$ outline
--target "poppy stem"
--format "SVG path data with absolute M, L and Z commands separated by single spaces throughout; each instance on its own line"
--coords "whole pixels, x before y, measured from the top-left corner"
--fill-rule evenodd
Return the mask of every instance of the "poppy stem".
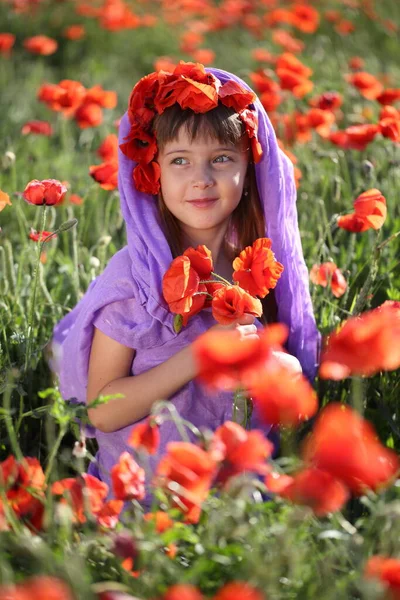
M 234 393 L 233 402 L 233 407 L 232 420 L 240 425 L 246 429 L 249 428 L 252 410 L 252 403 L 251 399 L 246 396 L 246 392 L 241 388 L 237 388 Z
M 211 272 L 211 276 L 212 275 L 218 279 L 226 284 L 226 285 L 231 286 L 232 284 L 227 280 L 218 274 L 214 272 Z M 212 280 L 211 280 L 210 282 L 216 282 Z
M 41 253 L 44 245 L 43 239 L 38 244 L 38 248 L 36 261 L 33 280 L 33 288 L 30 311 L 29 310 L 28 323 L 27 334 L 26 349 L 24 371 L 27 371 L 28 367 L 30 363 L 31 353 L 31 349 L 32 333 L 34 317 L 36 296 L 37 289 L 39 277 L 39 265 Z M 43 204 L 42 213 L 42 221 L 40 231 L 45 231 L 46 215 L 46 204 Z M 20 406 L 20 415 L 21 417 L 22 411 Z
M 352 312 L 353 315 L 357 315 L 361 313 L 368 302 L 368 298 L 378 272 L 378 266 L 381 253 L 381 249 L 382 244 L 379 244 L 381 230 L 379 230 L 377 234 L 375 244 L 373 250 L 372 259 L 369 272 L 367 277 L 362 287 L 358 296 Z

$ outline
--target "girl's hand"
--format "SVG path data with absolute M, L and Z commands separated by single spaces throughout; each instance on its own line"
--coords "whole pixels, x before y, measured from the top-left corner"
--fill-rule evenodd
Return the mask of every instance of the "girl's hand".
M 253 315 L 245 313 L 242 317 L 230 324 L 226 325 L 217 324 L 211 327 L 210 330 L 219 331 L 233 330 L 237 329 L 242 339 L 243 338 L 246 337 L 254 338 L 259 337 L 257 328 L 255 324 L 255 318 Z
M 300 363 L 298 359 L 290 354 L 280 351 L 273 351 L 271 360 L 276 362 L 283 367 L 294 376 L 296 376 L 302 373 L 302 368 Z

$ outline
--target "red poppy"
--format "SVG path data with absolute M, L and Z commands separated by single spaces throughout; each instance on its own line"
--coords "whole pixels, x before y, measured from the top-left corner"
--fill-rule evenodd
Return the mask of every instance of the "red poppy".
M 100 106 L 96 104 L 92 103 L 85 103 L 78 107 L 74 115 L 74 118 L 78 125 L 81 129 L 85 129 L 91 127 L 96 127 L 100 125 L 103 121 L 103 112 Z
M 96 85 L 91 88 L 86 90 L 85 97 L 84 95 L 83 102 L 85 104 L 96 104 L 102 108 L 111 109 L 115 108 L 117 104 L 117 95 L 115 91 L 109 90 L 104 90 L 101 85 Z
M 276 66 L 276 70 L 279 77 L 278 70 L 282 69 L 283 70 L 292 72 L 302 77 L 303 78 L 307 78 L 311 76 L 313 72 L 312 69 L 303 64 L 296 56 L 291 53 L 286 52 L 279 56 Z
M 61 111 L 66 116 L 71 116 L 81 104 L 86 93 L 86 89 L 80 82 L 72 80 L 63 80 L 58 84 L 43 84 L 40 88 L 38 94 L 39 101 L 46 103 L 52 111 Z
M 52 484 L 51 490 L 54 495 L 60 496 L 65 494 L 67 496 L 60 501 L 65 504 L 69 498 L 74 514 L 74 521 L 82 523 L 86 522 L 85 509 L 87 504 L 91 513 L 95 515 L 100 512 L 104 505 L 104 501 L 108 493 L 108 485 L 92 475 L 83 472 L 82 475 L 75 478 L 68 478 L 57 481 Z
M 293 15 L 292 11 L 282 8 L 277 8 L 273 10 L 265 15 L 265 22 L 269 27 L 273 27 L 278 24 L 283 23 L 289 24 L 293 24 Z
M 146 132 L 146 131 L 137 129 L 132 127 L 130 132 L 126 138 L 127 141 L 120 145 L 121 151 L 131 160 L 145 164 L 151 163 L 157 152 L 157 144 L 155 136 Z
M 194 586 L 190 584 L 176 584 L 171 586 L 170 586 L 163 596 L 162 600 L 203 600 L 203 596 L 198 589 Z
M 279 68 L 277 70 L 277 74 L 280 80 L 280 85 L 283 90 L 287 90 L 291 91 L 294 96 L 298 98 L 303 98 L 307 94 L 311 92 L 313 88 L 313 84 L 310 80 L 296 72 L 288 69 Z
M 372 228 L 377 230 L 383 226 L 387 215 L 386 200 L 379 190 L 374 188 L 362 193 L 353 203 L 354 209 L 354 213 L 338 217 L 338 226 L 352 232 L 363 232 Z
M 383 86 L 376 77 L 371 74 L 367 72 L 360 71 L 355 73 L 346 75 L 345 78 L 348 82 L 355 86 L 359 91 L 361 95 L 368 99 L 374 100 L 381 94 L 383 90 Z
M 145 496 L 145 489 L 144 485 L 145 481 L 145 471 L 138 465 L 129 452 L 123 452 L 120 456 L 118 462 L 111 469 L 111 477 L 114 495 L 116 499 L 125 501 L 133 499 L 142 500 Z
M 362 70 L 365 64 L 365 60 L 362 58 L 358 56 L 354 56 L 349 59 L 348 63 L 349 67 L 353 70 L 358 71 Z
M 306 4 L 295 4 L 292 9 L 292 24 L 298 29 L 304 33 L 313 33 L 317 30 L 319 23 L 320 19 L 318 11 L 314 8 Z
M 183 314 L 189 311 L 192 307 L 194 295 L 199 291 L 200 278 L 197 272 L 191 265 L 191 259 L 187 256 L 179 256 L 171 262 L 170 267 L 163 276 L 162 285 L 163 295 L 171 311 L 177 314 Z
M 133 175 L 134 182 L 136 187 L 138 191 L 155 195 L 160 191 L 160 183 L 159 183 L 161 171 L 158 162 L 153 161 L 148 164 L 139 164 L 134 168 Z
M 334 91 L 326 92 L 310 100 L 309 104 L 314 107 L 326 111 L 328 110 L 333 111 L 341 106 L 343 102 L 343 98 L 342 95 Z
M 213 600 L 265 600 L 265 597 L 263 593 L 248 583 L 241 581 L 231 581 L 223 586 L 216 594 L 213 598 Z
M 332 125 L 335 121 L 335 115 L 330 111 L 317 108 L 311 108 L 307 114 L 307 118 L 309 126 L 317 132 L 320 136 L 325 138 L 329 137 L 330 130 Z
M 269 50 L 262 48 L 254 48 L 251 53 L 254 60 L 261 62 L 264 62 L 274 64 L 276 61 L 276 56 L 272 54 Z
M 192 247 L 187 248 L 183 253 L 183 255 L 189 258 L 191 267 L 196 271 L 200 279 L 205 280 L 210 279 L 213 268 L 213 263 L 211 251 L 204 245 L 198 245 L 196 249 Z
M 351 126 L 345 129 L 345 131 L 347 138 L 347 147 L 351 149 L 364 150 L 367 146 L 375 137 L 379 131 L 379 127 L 374 124 L 366 124 L 362 125 L 357 125 Z
M 83 203 L 83 198 L 80 196 L 76 194 L 71 194 L 69 197 L 69 201 L 71 204 L 80 205 Z
M 302 41 L 295 38 L 287 31 L 282 29 L 275 29 L 272 34 L 272 38 L 275 43 L 283 47 L 285 51 L 294 54 L 302 52 L 304 49 L 304 44 Z
M 383 91 L 380 95 L 376 97 L 376 99 L 380 104 L 385 105 L 391 105 L 396 102 L 400 99 L 400 88 L 388 88 L 383 90 Z
M 350 495 L 348 490 L 341 481 L 337 479 L 328 472 L 317 468 L 307 468 L 290 477 L 276 473 L 271 473 L 266 476 L 265 483 L 269 490 L 277 493 L 282 497 L 296 504 L 309 506 L 317 516 L 324 516 L 330 513 L 340 510 L 348 500 Z
M 0 33 L 0 53 L 4 56 L 8 56 L 10 53 L 11 49 L 14 45 L 16 39 L 14 34 L 3 32 L 4 33 Z
M 23 47 L 33 54 L 37 54 L 46 56 L 55 53 L 58 47 L 57 41 L 47 36 L 43 35 L 39 35 L 24 39 Z
M 303 459 L 311 465 L 328 472 L 341 481 L 356 495 L 362 495 L 368 490 L 376 491 L 383 487 L 388 486 L 394 479 L 400 468 L 400 462 L 396 453 L 382 445 L 377 437 L 373 426 L 348 406 L 337 403 L 331 403 L 326 406 L 319 415 L 313 430 L 303 445 L 302 454 Z
M 135 425 L 128 440 L 128 444 L 133 447 L 143 449 L 150 454 L 155 454 L 159 446 L 160 438 L 159 427 L 154 417 L 149 417 L 145 422 Z
M 354 31 L 355 30 L 355 26 L 353 22 L 347 19 L 340 19 L 335 25 L 335 29 L 337 32 L 343 36 L 348 35 Z
M 224 484 L 230 478 L 246 471 L 250 471 L 265 474 L 267 469 L 266 459 L 270 457 L 274 447 L 272 443 L 266 439 L 263 433 L 257 430 L 247 431 L 238 423 L 227 421 L 215 431 L 211 445 L 211 449 L 215 442 L 221 455 L 222 463 L 217 478 L 218 483 Z
M 193 52 L 197 48 L 202 44 L 204 40 L 204 36 L 200 33 L 195 31 L 186 31 L 181 35 L 181 39 L 180 48 L 182 52 L 189 53 Z
M 200 516 L 202 502 L 207 498 L 216 469 L 216 464 L 206 451 L 188 442 L 170 442 L 167 446 L 167 451 L 157 466 L 156 475 L 156 482 L 169 494 L 174 505 L 185 513 L 186 522 L 197 523 Z
M 42 529 L 44 510 L 44 501 L 45 478 L 43 471 L 39 462 L 36 458 L 24 457 L 22 461 L 18 462 L 11 454 L 7 459 L 0 463 L 0 484 L 4 489 L 8 505 L 13 511 L 19 519 L 23 520 L 29 526 L 37 530 Z
M 23 197 L 28 203 L 36 205 L 44 205 L 53 206 L 61 203 L 67 191 L 67 187 L 59 181 L 54 179 L 47 179 L 41 181 L 37 180 L 33 180 L 28 183 L 23 193 Z
M 331 334 L 328 338 L 327 343 L 321 355 L 320 378 L 331 379 L 339 380 L 354 375 L 371 376 L 382 370 L 394 370 L 400 367 L 400 319 L 396 311 L 382 305 L 379 309 L 370 310 L 357 317 L 350 318 L 338 331 Z
M 31 134 L 43 135 L 46 136 L 50 136 L 54 133 L 51 124 L 46 121 L 35 120 L 26 122 L 22 127 L 20 132 L 24 135 Z
M 29 600 L 33 598 L 40 598 L 40 600 L 74 600 L 74 596 L 65 582 L 58 578 L 46 575 L 38 575 L 28 579 L 22 583 L 15 585 L 6 585 L 0 586 L 0 600 Z
M 198 338 L 193 344 L 193 351 L 198 367 L 198 379 L 211 388 L 226 389 L 234 389 L 239 386 L 246 387 L 248 382 L 250 373 L 254 370 L 262 369 L 271 355 L 272 350 L 281 350 L 288 333 L 286 326 L 282 324 L 272 324 L 264 329 L 258 338 L 241 338 L 237 331 L 209 331 Z
M 262 314 L 262 305 L 260 300 L 252 296 L 237 285 L 228 285 L 219 289 L 214 293 L 211 305 L 213 316 L 217 322 L 223 325 L 228 325 L 236 321 L 246 313 L 248 313 L 259 318 Z
M 262 370 L 254 373 L 249 384 L 249 392 L 263 420 L 267 423 L 274 425 L 295 426 L 313 416 L 318 411 L 318 401 L 317 396 L 307 379 L 300 374 L 296 374 L 279 364 L 277 360 L 272 357 Z
M 400 560 L 397 558 L 392 558 L 382 555 L 374 555 L 368 559 L 364 569 L 364 577 L 367 579 L 377 579 L 385 588 L 386 596 L 387 600 L 400 600 Z
M 63 30 L 63 36 L 67 39 L 73 41 L 75 41 L 81 39 L 85 36 L 86 31 L 84 26 L 79 24 L 75 24 L 77 25 L 71 25 L 67 27 Z
M 327 262 L 319 265 L 314 264 L 310 272 L 310 279 L 314 284 L 326 287 L 330 285 L 333 295 L 338 298 L 344 294 L 347 288 L 347 283 L 342 273 L 333 262 Z
M 105 137 L 100 146 L 97 150 L 97 155 L 101 157 L 105 163 L 106 161 L 117 160 L 118 154 L 118 136 L 114 134 L 110 134 Z
M 379 130 L 382 136 L 390 139 L 394 142 L 399 143 L 400 141 L 400 117 L 398 118 L 386 118 L 379 121 Z
M 96 519 L 98 524 L 108 529 L 114 529 L 119 521 L 119 517 L 122 511 L 124 502 L 121 500 L 111 500 L 106 502 L 96 514 Z
M 260 101 L 267 112 L 274 112 L 282 100 L 280 92 L 280 87 L 278 83 L 269 77 L 267 75 L 263 70 L 250 73 L 249 77 L 255 88 L 259 93 Z
M 259 238 L 252 245 L 245 248 L 233 262 L 233 267 L 234 271 L 233 276 L 234 281 L 238 282 L 240 286 L 252 295 L 263 298 L 268 294 L 270 290 L 275 288 L 279 278 L 284 269 L 283 265 L 276 260 L 273 252 L 271 249 L 272 243 L 269 238 Z
M 195 50 L 190 54 L 195 61 L 205 65 L 211 65 L 215 60 L 216 56 L 215 52 L 211 49 L 207 48 L 199 48 Z
M 174 60 L 168 56 L 160 56 L 155 60 L 154 65 L 154 70 L 158 72 L 159 71 L 164 71 L 171 72 L 175 69 L 176 65 L 176 62 L 172 61 Z
M 29 239 L 35 242 L 37 242 L 42 241 L 53 233 L 54 232 L 48 231 L 37 231 L 32 228 L 29 234 Z M 58 236 L 55 235 L 54 234 L 48 241 Z
M 160 534 L 174 526 L 174 521 L 170 518 L 166 512 L 162 511 L 155 511 L 157 512 L 144 513 L 143 517 L 145 521 L 154 522 L 156 531 Z
M 89 167 L 89 174 L 95 181 L 99 183 L 102 188 L 106 190 L 113 190 L 117 188 L 118 184 L 118 160 L 112 160 L 99 164 L 101 165 L 93 165 Z
M 219 98 L 223 104 L 229 107 L 233 107 L 236 112 L 239 112 L 243 110 L 250 104 L 255 101 L 256 97 L 254 93 L 242 87 L 234 81 L 229 81 L 222 85 L 218 92 Z

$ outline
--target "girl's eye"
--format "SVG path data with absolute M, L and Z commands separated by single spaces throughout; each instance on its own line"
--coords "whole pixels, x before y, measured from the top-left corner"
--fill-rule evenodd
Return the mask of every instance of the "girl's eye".
M 186 164 L 182 161 L 188 160 L 182 157 L 178 157 L 174 159 L 173 159 L 171 164 L 181 165 Z
M 232 159 L 229 156 L 225 155 L 221 155 L 214 159 L 214 162 L 224 163 L 229 161 Z

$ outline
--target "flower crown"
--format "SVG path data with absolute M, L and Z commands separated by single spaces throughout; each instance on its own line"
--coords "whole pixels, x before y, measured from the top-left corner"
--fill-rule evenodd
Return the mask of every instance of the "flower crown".
M 153 127 L 154 117 L 163 113 L 166 108 L 178 103 L 182 109 L 190 109 L 196 113 L 204 113 L 217 107 L 219 102 L 234 109 L 239 115 L 244 125 L 251 144 L 254 162 L 258 163 L 262 155 L 262 148 L 257 138 L 258 120 L 253 104 L 256 98 L 254 93 L 244 88 L 234 81 L 229 81 L 223 84 L 211 73 L 207 72 L 202 64 L 180 62 L 172 73 L 164 71 L 154 72 L 140 79 L 133 89 L 129 98 L 128 115 L 131 125 L 130 133 L 123 139 L 127 141 L 119 146 L 121 150 L 129 159 L 138 162 L 133 171 L 133 178 L 137 191 L 156 195 L 160 190 L 160 168 L 155 159 L 158 149 Z

